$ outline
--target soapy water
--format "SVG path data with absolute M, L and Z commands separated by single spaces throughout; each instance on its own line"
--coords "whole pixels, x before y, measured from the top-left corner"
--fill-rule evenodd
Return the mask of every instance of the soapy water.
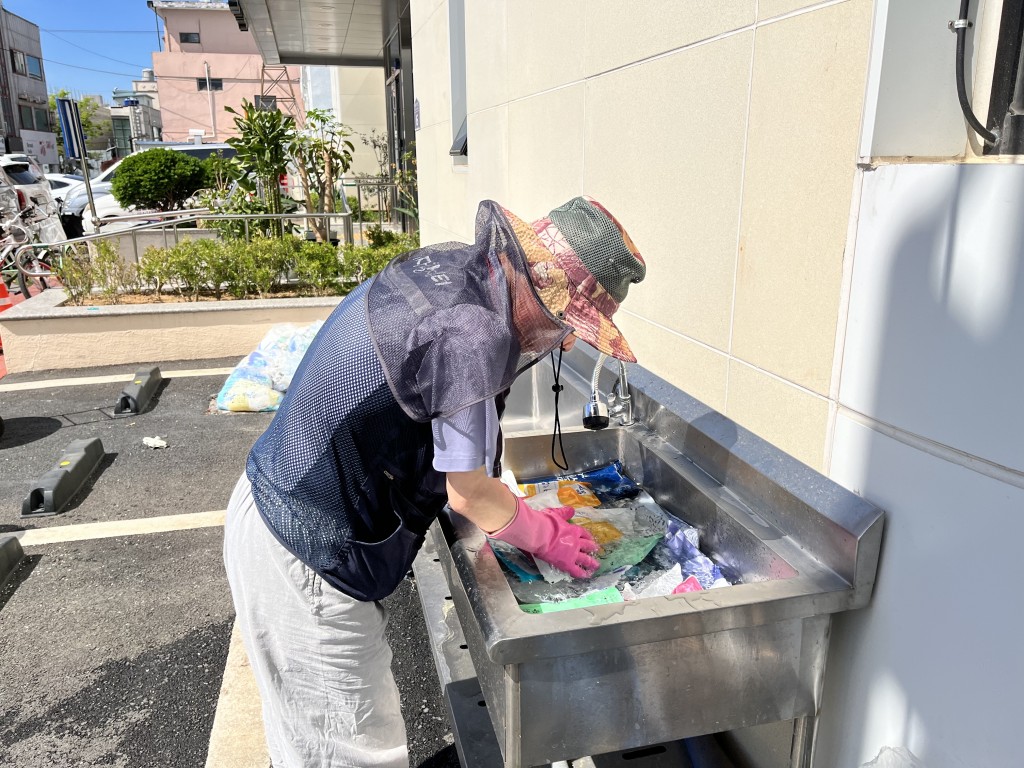
M 670 514 L 624 474 L 620 462 L 606 467 L 561 478 L 547 478 L 517 485 L 520 492 L 525 493 L 531 506 L 548 506 L 569 479 L 581 501 L 572 505 L 578 511 L 571 521 L 589 530 L 602 549 L 595 555 L 601 565 L 591 578 L 576 579 L 504 542 L 491 540 L 491 546 L 503 567 L 512 592 L 525 612 L 540 613 L 619 601 L 625 601 L 718 588 L 741 582 L 735 570 L 717 564 L 699 549 L 699 530 Z M 595 508 L 586 490 L 575 484 L 590 487 L 602 505 Z M 590 477 L 596 478 L 596 487 L 589 482 Z

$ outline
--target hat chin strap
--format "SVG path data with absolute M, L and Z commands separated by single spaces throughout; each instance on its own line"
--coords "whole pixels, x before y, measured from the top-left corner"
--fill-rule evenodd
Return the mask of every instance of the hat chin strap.
M 569 467 L 564 450 L 562 431 L 559 413 L 559 398 L 564 386 L 560 384 L 560 373 L 562 358 L 562 348 L 559 344 L 557 362 L 556 366 L 554 349 L 550 352 L 554 381 L 552 388 L 554 395 L 554 427 L 552 436 L 551 451 L 552 462 L 560 469 L 568 471 Z M 561 462 L 556 455 L 556 440 L 561 457 Z

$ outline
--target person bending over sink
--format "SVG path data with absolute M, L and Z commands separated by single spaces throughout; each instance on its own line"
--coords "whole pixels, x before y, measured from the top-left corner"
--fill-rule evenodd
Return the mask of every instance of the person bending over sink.
M 587 530 L 570 523 L 571 508 L 531 510 L 497 479 L 501 444 L 499 424 L 505 396 L 515 377 L 545 356 L 581 340 L 614 357 L 633 362 L 634 355 L 611 319 L 630 287 L 645 277 L 645 263 L 620 222 L 595 200 L 579 196 L 529 224 L 491 200 L 479 204 L 473 244 L 445 243 L 402 254 L 340 302 L 311 344 L 273 421 L 254 445 L 227 507 L 224 558 L 240 630 L 260 692 L 269 751 L 274 768 L 328 766 L 407 768 L 409 761 L 398 691 L 391 670 L 392 651 L 384 637 L 386 613 L 378 601 L 391 593 L 409 570 L 430 524 L 447 504 L 485 531 L 579 578 L 591 574 L 598 564 L 590 555 L 598 549 Z

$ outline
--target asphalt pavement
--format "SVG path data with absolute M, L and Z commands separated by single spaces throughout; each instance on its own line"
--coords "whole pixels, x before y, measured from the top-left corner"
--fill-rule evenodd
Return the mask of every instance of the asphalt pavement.
M 209 522 L 191 523 L 196 514 L 223 510 L 250 447 L 272 418 L 272 414 L 211 414 L 209 402 L 225 379 L 224 373 L 169 378 L 148 410 L 138 416 L 114 417 L 113 410 L 122 382 L 66 383 L 65 377 L 131 376 L 136 366 L 10 375 L 0 379 L 0 414 L 7 428 L 0 438 L 0 535 L 22 532 L 26 558 L 0 593 L 0 766 L 204 767 L 234 618 L 221 558 L 222 528 Z M 388 635 L 394 650 L 394 671 L 402 694 L 413 767 L 458 766 L 426 635 L 415 582 L 409 578 L 385 603 L 391 615 Z M 107 453 L 98 471 L 60 516 L 21 518 L 22 501 L 32 483 L 55 465 L 68 442 L 99 436 Z M 232 360 L 157 362 L 162 371 L 230 367 Z M 181 521 L 183 530 L 144 529 L 143 523 L 172 516 Z M 97 526 L 78 525 L 122 521 L 119 535 L 96 534 Z M 169 447 L 156 450 L 144 446 L 142 437 L 163 437 Z

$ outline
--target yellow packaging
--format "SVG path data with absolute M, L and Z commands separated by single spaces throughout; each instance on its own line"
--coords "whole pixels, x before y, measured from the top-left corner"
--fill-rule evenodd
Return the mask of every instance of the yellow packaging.
M 543 507 L 568 506 L 575 508 L 592 508 L 599 507 L 601 503 L 588 484 L 570 480 L 560 480 L 541 483 L 519 484 L 519 489 L 531 499 L 530 506 L 534 508 L 539 508 L 535 502 L 543 502 Z

